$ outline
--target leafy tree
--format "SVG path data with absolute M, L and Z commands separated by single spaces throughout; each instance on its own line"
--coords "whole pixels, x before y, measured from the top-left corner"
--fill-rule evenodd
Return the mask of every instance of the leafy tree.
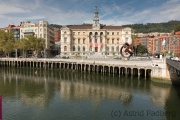
M 133 43 L 134 41 L 134 40 L 139 36 L 135 35 L 131 35 L 132 41 Z
M 136 50 L 137 54 L 143 55 L 144 53 L 148 53 L 146 46 L 140 44 L 140 45 L 137 46 Z
M 157 32 L 163 32 L 168 33 L 172 31 L 173 29 L 174 31 L 174 28 L 180 24 L 180 21 L 173 20 L 171 21 L 159 23 L 155 23 L 139 24 L 133 24 L 123 25 L 123 27 L 129 27 L 134 30 L 138 33 L 142 33 Z
M 180 31 L 180 24 L 179 24 L 174 28 L 174 32 Z
M 9 30 L 6 32 L 4 30 L 0 30 L 0 50 L 4 52 L 3 53 L 7 56 L 5 57 L 9 57 L 10 52 L 12 52 L 12 51 L 14 47 L 13 48 L 14 44 L 14 36 L 13 32 Z
M 23 51 L 23 55 L 25 58 L 26 54 L 26 52 L 29 48 L 30 50 L 30 43 L 28 39 L 26 38 L 21 38 L 19 43 L 18 48 Z
M 19 43 L 19 49 L 23 50 L 23 54 L 24 58 L 26 55 L 26 51 L 29 50 L 35 51 L 36 55 L 37 54 L 44 49 L 45 45 L 45 39 L 43 38 L 38 38 L 31 35 L 31 36 L 26 37 L 28 38 L 22 38 Z

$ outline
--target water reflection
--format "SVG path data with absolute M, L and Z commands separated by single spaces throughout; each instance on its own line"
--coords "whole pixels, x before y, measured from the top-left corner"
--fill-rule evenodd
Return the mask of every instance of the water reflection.
M 50 104 L 54 104 L 56 97 L 59 102 L 68 103 L 76 102 L 77 101 L 81 103 L 87 102 L 91 102 L 93 107 L 93 111 L 96 111 L 96 115 L 98 110 L 104 110 L 101 104 L 107 105 L 103 102 L 105 102 L 113 106 L 113 102 L 120 104 L 127 109 L 140 110 L 154 110 L 159 109 L 165 111 L 174 111 L 176 114 L 180 109 L 180 94 L 179 89 L 173 86 L 169 85 L 154 83 L 143 79 L 139 80 L 136 78 L 130 78 L 114 76 L 106 76 L 81 72 L 79 73 L 75 71 L 61 70 L 46 70 L 42 69 L 18 68 L 0 68 L 0 94 L 2 94 L 4 100 L 10 100 L 14 101 L 19 100 L 22 102 L 24 106 L 38 106 L 41 108 L 49 108 Z M 160 116 L 160 118 L 172 119 L 172 116 L 164 115 L 164 117 Z M 180 118 L 179 114 L 176 115 L 175 119 Z M 56 102 L 56 107 L 60 105 Z M 154 117 L 153 115 L 148 117 Z M 110 118 L 112 116 L 107 116 Z M 115 108 L 110 109 L 116 109 Z

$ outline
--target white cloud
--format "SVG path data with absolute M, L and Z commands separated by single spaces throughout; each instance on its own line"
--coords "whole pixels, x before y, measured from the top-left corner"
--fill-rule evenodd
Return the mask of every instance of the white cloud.
M 13 1 L 15 0 L 5 0 L 8 2 L 0 2 L 0 27 L 4 27 L 8 25 L 13 23 L 17 25 L 19 25 L 20 22 L 24 20 L 36 21 L 37 20 L 46 20 L 51 24 L 58 24 L 65 25 L 72 24 L 93 23 L 93 15 L 94 9 L 89 13 L 85 12 L 85 10 L 79 10 L 81 9 L 76 10 L 62 9 L 62 5 L 64 4 L 58 4 L 59 7 L 51 6 L 50 7 L 50 3 L 54 1 L 55 0 L 49 0 L 45 2 L 49 4 L 48 5 L 44 5 L 44 1 L 40 0 L 30 0 L 32 1 L 19 0 Z M 138 12 L 133 5 L 133 1 L 125 4 L 119 5 L 117 3 L 113 2 L 111 4 L 107 5 L 104 3 L 98 6 L 100 14 L 100 22 L 101 24 L 112 25 L 120 25 L 138 23 L 142 23 L 161 22 L 165 22 L 171 20 L 180 20 L 180 16 L 177 11 L 180 11 L 180 5 L 179 0 L 169 0 L 169 1 L 158 5 L 158 7 L 153 7 L 147 6 L 149 7 L 145 9 Z M 15 13 L 20 13 L 17 15 L 13 15 Z M 11 5 L 6 3 L 11 2 Z M 12 13 L 13 16 L 11 16 Z
M 16 6 L 14 6 L 10 4 L 2 3 L 1 1 L 0 6 L 0 14 L 14 13 L 23 13 L 28 12 L 30 11 L 24 10 Z

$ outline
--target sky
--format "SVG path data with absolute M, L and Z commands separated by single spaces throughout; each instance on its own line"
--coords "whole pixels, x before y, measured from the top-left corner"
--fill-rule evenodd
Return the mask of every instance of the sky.
M 117 25 L 119 26 L 129 24 L 144 23 L 142 24 L 150 23 L 154 23 L 167 22 L 171 20 L 180 20 L 180 13 L 179 15 L 180 7 L 180 0 L 0 0 L 0 28 L 7 27 L 9 24 L 20 25 L 20 22 L 24 21 L 28 21 L 37 22 L 41 20 L 48 21 L 49 24 L 70 25 L 74 24 L 93 23 L 93 17 L 95 5 L 97 5 L 99 14 L 99 20 L 100 24 L 113 25 Z

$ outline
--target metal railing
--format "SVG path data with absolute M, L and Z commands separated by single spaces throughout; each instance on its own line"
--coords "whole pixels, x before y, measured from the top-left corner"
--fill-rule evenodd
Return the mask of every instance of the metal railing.
M 180 70 L 180 61 L 174 60 L 166 59 L 166 63 L 178 70 Z

